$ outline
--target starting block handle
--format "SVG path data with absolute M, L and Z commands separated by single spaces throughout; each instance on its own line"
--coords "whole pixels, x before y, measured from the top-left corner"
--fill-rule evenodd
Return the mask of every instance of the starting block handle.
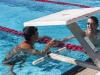
M 49 55 L 48 55 L 44 57 L 42 57 L 32 62 L 33 65 L 35 65 L 43 61 L 48 58 L 49 58 Z M 53 53 L 57 53 L 56 54 L 63 51 L 67 49 L 68 48 L 64 47 L 60 49 L 59 49 L 55 52 Z

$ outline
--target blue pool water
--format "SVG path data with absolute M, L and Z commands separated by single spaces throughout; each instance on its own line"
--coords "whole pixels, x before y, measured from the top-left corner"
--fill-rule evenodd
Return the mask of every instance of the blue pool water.
M 48 15 L 65 9 L 79 8 L 81 8 L 76 6 L 60 5 L 56 4 L 46 3 L 37 2 L 33 0 L 0 0 L 0 26 L 5 26 L 5 27 L 13 29 L 18 31 L 22 31 L 23 27 L 24 27 L 23 23 L 27 21 L 31 20 Z M 54 60 L 50 58 L 44 61 L 39 64 L 35 65 L 32 65 L 32 62 L 37 59 L 41 57 L 39 56 L 30 56 L 27 60 L 23 65 L 22 69 L 20 69 L 18 68 L 18 64 L 16 64 L 14 68 L 14 72 L 18 75 L 61 75 L 61 74 L 75 66 L 71 64 L 62 62 L 55 60 Z M 13 48 L 16 45 L 20 43 L 23 39 L 21 36 L 17 36 L 9 33 L 3 32 L 5 31 L 0 31 L 0 60 L 0 75 L 1 75 L 7 71 L 8 71 L 8 67 L 4 66 L 2 63 L 2 61 L 9 50 Z M 62 38 L 66 37 L 71 35 L 71 33 L 69 29 L 65 26 L 64 25 L 62 26 L 53 26 L 55 27 L 49 26 L 38 27 L 39 31 L 39 35 L 41 36 L 46 35 L 59 40 Z M 70 57 L 85 61 L 88 57 L 85 53 L 84 53 L 76 51 L 66 50 L 66 51 L 59 53 L 61 54 Z M 82 4 L 94 7 L 96 6 L 100 6 L 100 1 L 98 0 L 95 1 L 95 2 L 92 0 L 83 1 L 77 0 L 72 1 L 68 0 L 60 0 L 59 1 L 68 2 Z M 77 22 L 82 29 L 85 30 L 86 28 L 86 19 L 82 20 Z M 45 46 L 45 44 L 40 44 L 36 43 L 35 47 L 37 48 L 35 49 L 42 50 Z M 76 39 L 75 38 L 69 41 L 68 42 L 68 43 L 80 45 Z M 51 51 L 53 52 L 57 50 L 57 48 L 52 48 Z M 96 14 L 98 15 L 94 15 L 98 18 L 100 17 L 100 14 Z M 58 0 L 54 0 L 57 1 L 58 1 Z

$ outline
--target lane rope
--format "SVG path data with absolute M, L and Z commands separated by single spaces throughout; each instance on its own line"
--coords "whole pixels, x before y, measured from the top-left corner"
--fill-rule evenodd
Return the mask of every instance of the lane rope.
M 78 4 L 67 2 L 61 2 L 57 1 L 45 0 L 34 0 L 40 2 L 45 2 L 50 3 L 63 5 L 76 6 L 83 8 L 91 8 L 91 6 L 84 5 L 80 4 Z
M 60 48 L 65 47 L 69 50 L 78 51 L 83 52 L 87 54 L 86 50 L 81 46 L 73 44 L 64 43 L 60 43 L 55 45 L 52 47 L 56 47 Z M 51 40 L 52 40 L 52 38 L 47 36 L 43 36 L 42 38 L 39 38 L 37 42 L 40 43 L 46 44 L 47 43 Z
M 87 53 L 82 46 L 80 46 L 72 44 L 67 44 L 69 43 L 65 44 L 66 43 L 61 43 L 54 46 L 55 47 L 65 47 L 70 50 L 79 51 L 86 53 Z M 91 6 L 81 5 L 82 4 L 77 4 L 66 2 L 53 1 L 49 0 L 36 0 L 34 1 L 44 2 L 57 4 L 66 5 L 74 6 L 78 6 L 82 8 L 91 8 Z M 23 38 L 23 33 L 13 29 L 8 28 L 1 26 L 0 25 L 0 30 L 4 31 L 8 33 L 14 34 L 18 36 L 22 36 Z M 38 38 L 40 39 L 36 42 L 40 43 L 44 43 L 45 44 L 49 42 L 52 38 L 48 37 L 49 36 L 45 36 L 41 38 Z
M 13 29 L 8 28 L 1 26 L 0 25 L 0 30 L 13 34 L 20 36 L 24 37 L 23 36 L 23 33 Z
M 60 47 L 65 47 L 70 50 L 83 52 L 86 53 L 87 53 L 82 46 L 74 45 L 75 44 L 71 44 L 65 43 L 67 44 L 63 43 L 59 43 L 61 44 L 57 44 L 54 46 L 52 47 L 57 47 L 62 48 Z M 4 31 L 8 33 L 14 34 L 18 36 L 22 36 L 23 38 L 23 33 L 13 29 L 8 28 L 1 26 L 0 25 L 0 30 L 3 31 Z M 47 36 L 43 36 L 42 38 L 40 37 L 37 42 L 40 43 L 44 43 L 45 44 L 49 42 L 52 38 Z

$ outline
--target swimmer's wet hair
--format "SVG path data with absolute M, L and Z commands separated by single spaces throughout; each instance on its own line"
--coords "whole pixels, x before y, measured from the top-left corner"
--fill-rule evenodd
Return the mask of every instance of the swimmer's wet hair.
M 35 35 L 35 33 L 38 29 L 36 27 L 32 26 L 28 26 L 23 29 L 23 33 L 25 40 L 30 40 L 31 37 L 34 33 Z
M 94 20 L 94 21 L 98 26 L 98 20 L 95 16 L 91 16 L 90 19 Z

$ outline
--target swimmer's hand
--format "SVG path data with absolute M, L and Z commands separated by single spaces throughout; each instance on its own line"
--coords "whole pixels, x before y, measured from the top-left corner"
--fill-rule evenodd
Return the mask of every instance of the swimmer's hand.
M 62 41 L 58 40 L 54 40 L 55 44 L 54 42 L 53 47 L 59 46 L 57 45 L 64 43 Z
M 53 39 L 48 43 L 47 43 L 46 47 L 49 48 L 55 43 L 55 39 Z
M 46 48 L 44 50 L 45 52 L 51 48 L 51 45 L 52 47 L 55 42 L 55 39 L 53 39 L 48 43 L 46 44 Z
M 59 40 L 55 40 L 55 44 L 58 44 L 63 43 L 63 42 Z

